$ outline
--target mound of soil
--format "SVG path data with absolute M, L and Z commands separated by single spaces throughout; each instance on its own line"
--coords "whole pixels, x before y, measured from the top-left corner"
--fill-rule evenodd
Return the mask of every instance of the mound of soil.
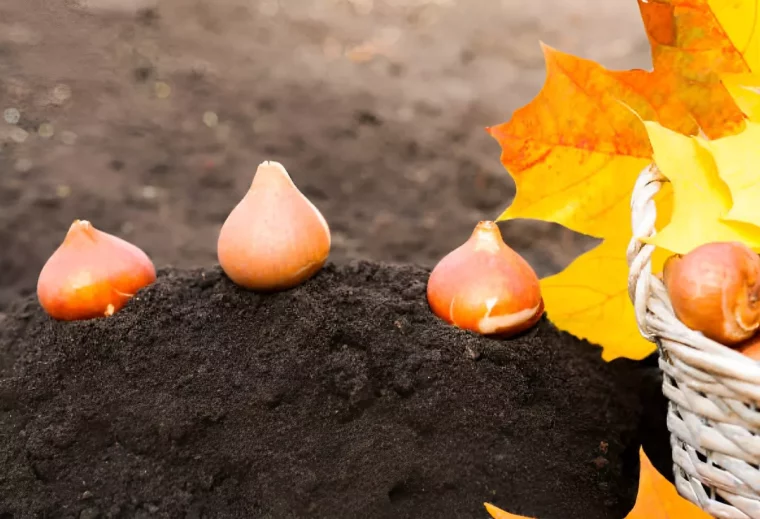
M 621 364 L 601 361 L 599 348 L 554 329 L 544 318 L 534 329 L 512 340 L 492 340 L 448 326 L 430 314 L 425 298 L 426 268 L 356 262 L 341 267 L 330 265 L 310 281 L 291 291 L 265 295 L 240 290 L 216 268 L 190 270 L 162 269 L 157 280 L 112 318 L 70 323 L 50 321 L 32 298 L 14 303 L 0 328 L 0 517 L 368 518 L 485 518 L 484 500 L 514 512 L 543 519 L 621 519 L 633 505 L 637 489 L 641 407 L 638 377 Z

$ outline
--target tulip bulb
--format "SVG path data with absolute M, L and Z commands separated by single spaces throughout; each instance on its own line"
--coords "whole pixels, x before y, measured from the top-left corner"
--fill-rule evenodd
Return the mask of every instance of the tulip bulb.
M 299 191 L 282 165 L 272 161 L 266 161 L 259 165 L 248 192 L 232 211 L 222 226 L 217 245 L 218 260 L 226 275 L 235 283 L 248 289 L 264 291 L 282 290 L 294 287 L 315 275 L 324 265 L 330 252 L 331 236 L 327 222 L 317 208 Z
M 440 260 L 431 273 L 427 287 L 427 299 L 434 314 L 450 324 L 485 335 L 512 336 L 526 330 L 536 324 L 543 314 L 544 306 L 538 277 L 529 263 L 504 243 L 498 226 L 492 221 L 480 221 L 467 241 Z
M 673 255 L 666 260 L 663 270 L 663 279 L 676 316 L 687 326 L 713 340 L 729 346 L 736 345 L 754 335 L 760 324 L 760 257 L 747 246 L 739 242 L 715 242 L 699 246 L 685 255 Z
M 59 320 L 79 320 L 112 315 L 123 307 L 136 292 L 156 280 L 156 270 L 148 256 L 138 247 L 120 238 L 96 229 L 87 221 L 75 220 L 62 243 L 43 266 L 38 279 L 37 288 L 38 300 L 45 311 L 52 317 Z

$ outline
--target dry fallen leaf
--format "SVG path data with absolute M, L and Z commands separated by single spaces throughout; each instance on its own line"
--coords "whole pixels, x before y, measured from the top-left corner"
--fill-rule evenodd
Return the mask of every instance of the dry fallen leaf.
M 628 267 L 624 253 L 628 245 L 626 236 L 621 238 L 605 240 L 602 244 L 578 258 L 559 274 L 541 279 L 545 307 L 552 308 L 551 319 L 555 325 L 597 344 L 606 344 L 603 354 L 607 359 L 622 356 L 640 358 L 646 357 L 651 351 L 651 343 L 642 340 L 639 330 L 635 325 L 635 315 L 626 290 L 620 290 L 620 286 L 627 287 Z M 657 265 L 662 265 L 667 254 L 658 251 L 654 259 Z M 633 322 L 634 326 L 614 326 L 621 322 Z
M 721 83 L 719 74 L 747 73 L 760 70 L 760 56 L 755 50 L 760 33 L 755 23 L 757 1 L 735 2 L 723 0 L 639 0 L 639 5 L 652 52 L 654 71 L 652 75 L 661 95 L 675 95 L 686 105 L 701 128 L 708 137 L 715 138 L 732 133 L 742 127 L 744 116 Z
M 760 178 L 757 167 L 760 162 L 760 124 L 748 122 L 745 129 L 739 134 L 712 141 L 701 142 L 701 145 L 711 153 L 718 170 L 721 179 L 727 184 L 732 202 L 729 210 L 723 215 L 725 219 L 750 223 L 754 226 L 760 225 Z M 746 244 L 754 247 L 753 243 Z
M 640 449 L 640 469 L 639 486 L 636 503 L 625 519 L 711 519 L 711 516 L 689 501 L 679 495 L 674 485 L 670 482 L 656 470 L 642 449 Z
M 532 218 L 558 223 L 578 232 L 601 238 L 618 234 L 622 223 L 630 219 L 630 191 L 640 171 L 651 162 L 651 149 L 645 129 L 632 109 L 646 119 L 671 121 L 674 128 L 685 133 L 695 133 L 697 128 L 681 104 L 657 104 L 647 96 L 656 98 L 647 73 L 642 71 L 623 73 L 610 72 L 592 61 L 577 58 L 543 45 L 547 75 L 543 89 L 528 105 L 516 111 L 509 122 L 488 129 L 502 147 L 501 160 L 515 180 L 517 191 L 514 201 L 499 219 Z
M 753 122 L 760 123 L 760 74 L 726 74 L 721 76 L 721 81 L 744 114 Z
M 532 519 L 527 517 L 511 514 L 489 503 L 485 503 L 484 505 L 486 509 L 493 519 Z
M 603 346 L 603 358 L 610 360 L 622 356 L 640 360 L 656 348 L 640 336 L 627 293 L 625 257 L 627 243 L 631 236 L 630 195 L 639 172 L 652 161 L 652 151 L 644 121 L 655 121 L 667 129 L 685 135 L 701 135 L 715 139 L 737 134 L 745 125 L 744 109 L 752 113 L 752 100 L 738 97 L 730 78 L 742 78 L 746 84 L 748 74 L 760 72 L 760 26 L 752 23 L 757 2 L 733 2 L 714 0 L 651 0 L 638 2 L 652 50 L 654 70 L 609 71 L 597 64 L 544 47 L 547 72 L 546 82 L 537 97 L 515 113 L 509 122 L 488 129 L 502 147 L 502 162 L 515 181 L 517 191 L 513 203 L 498 219 L 530 218 L 559 223 L 575 231 L 605 239 L 601 246 L 581 256 L 565 271 L 542 280 L 548 318 L 564 330 Z M 669 222 L 673 204 L 671 187 L 667 184 L 657 198 L 658 230 Z M 665 251 L 659 251 L 653 266 L 657 273 Z
M 737 201 L 748 203 L 739 207 L 735 205 L 731 212 L 748 210 L 742 216 L 759 221 L 756 209 L 752 215 L 750 203 L 756 208 L 760 201 L 760 189 L 753 164 L 757 164 L 760 157 L 760 151 L 755 144 L 760 136 L 760 125 L 748 126 L 743 133 L 714 141 L 709 141 L 700 137 L 685 136 L 667 129 L 654 122 L 645 122 L 654 153 L 654 158 L 661 173 L 670 180 L 674 193 L 674 206 L 671 220 L 654 238 L 643 240 L 675 253 L 684 254 L 705 243 L 723 241 L 740 241 L 753 248 L 760 248 L 760 227 L 724 219 L 732 205 L 732 196 L 727 184 L 721 176 L 728 174 L 741 189 L 737 189 L 736 193 L 749 195 Z M 718 153 L 714 159 L 711 149 Z M 717 156 L 721 160 L 716 164 Z
M 635 504 L 625 519 L 711 519 L 709 515 L 690 502 L 679 495 L 675 487 L 655 469 L 642 449 L 640 449 L 640 471 L 638 492 Z M 489 503 L 485 503 L 486 509 L 493 519 L 539 519 L 511 514 Z

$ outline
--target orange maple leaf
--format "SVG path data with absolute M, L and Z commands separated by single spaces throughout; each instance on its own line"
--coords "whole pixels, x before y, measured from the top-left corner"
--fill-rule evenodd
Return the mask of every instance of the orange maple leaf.
M 640 359 L 654 351 L 654 345 L 640 337 L 627 293 L 626 246 L 631 237 L 630 198 L 638 173 L 652 161 L 652 150 L 643 120 L 656 122 L 670 130 L 687 135 L 703 134 L 712 139 L 741 132 L 746 118 L 720 79 L 760 72 L 760 23 L 755 24 L 758 1 L 730 2 L 723 0 L 639 0 L 640 10 L 652 50 L 653 70 L 611 71 L 594 62 L 569 55 L 544 46 L 547 75 L 542 91 L 528 104 L 514 113 L 510 121 L 487 129 L 502 147 L 501 161 L 516 183 L 516 197 L 499 219 L 529 218 L 558 223 L 574 231 L 605 239 L 599 247 L 577 258 L 567 270 L 541 280 L 548 317 L 560 328 L 602 346 L 606 361 L 621 356 Z M 672 209 L 672 192 L 668 185 L 657 197 L 658 229 L 668 223 Z M 658 269 L 668 252 L 660 249 L 653 268 Z
M 638 492 L 636 502 L 625 519 L 711 519 L 710 515 L 679 495 L 675 487 L 656 470 L 642 449 L 640 449 L 640 472 Z M 527 517 L 511 514 L 489 503 L 485 503 L 486 509 L 493 519 L 535 519 Z
M 484 503 L 486 509 L 493 519 L 532 519 L 527 517 L 511 514 L 489 503 Z
M 636 503 L 625 519 L 711 519 L 711 516 L 689 501 L 679 495 L 674 485 L 670 482 L 656 470 L 642 449 L 640 449 L 640 471 L 639 486 Z
M 662 95 L 676 96 L 683 102 L 708 137 L 717 138 L 734 132 L 742 127 L 744 115 L 735 104 L 718 75 L 750 72 L 750 68 L 745 57 L 750 40 L 744 35 L 744 27 L 736 28 L 733 18 L 738 14 L 751 15 L 745 21 L 751 21 L 755 15 L 756 3 L 752 1 L 744 2 L 754 12 L 736 13 L 735 7 L 727 2 L 683 0 L 638 0 L 640 9 L 650 45 L 654 71 L 650 73 L 650 79 Z M 727 30 L 733 30 L 734 41 Z M 730 27 L 723 27 L 725 21 Z

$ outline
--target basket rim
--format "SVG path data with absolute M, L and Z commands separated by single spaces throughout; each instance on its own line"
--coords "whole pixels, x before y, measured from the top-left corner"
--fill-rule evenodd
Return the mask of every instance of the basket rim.
M 740 394 L 745 392 L 747 397 L 760 404 L 760 362 L 753 360 L 732 347 L 713 340 L 688 327 L 676 317 L 665 286 L 661 279 L 652 272 L 652 255 L 656 246 L 643 243 L 642 239 L 655 236 L 657 232 L 655 226 L 657 210 L 654 198 L 667 179 L 658 171 L 656 164 L 652 162 L 643 169 L 637 179 L 631 200 L 632 235 L 627 252 L 629 271 L 629 296 L 634 305 L 637 323 L 644 337 L 657 345 L 660 350 L 664 349 L 695 369 L 707 372 L 715 377 L 716 382 L 741 382 L 753 386 L 754 390 L 738 388 Z M 733 393 L 738 387 L 732 387 Z

